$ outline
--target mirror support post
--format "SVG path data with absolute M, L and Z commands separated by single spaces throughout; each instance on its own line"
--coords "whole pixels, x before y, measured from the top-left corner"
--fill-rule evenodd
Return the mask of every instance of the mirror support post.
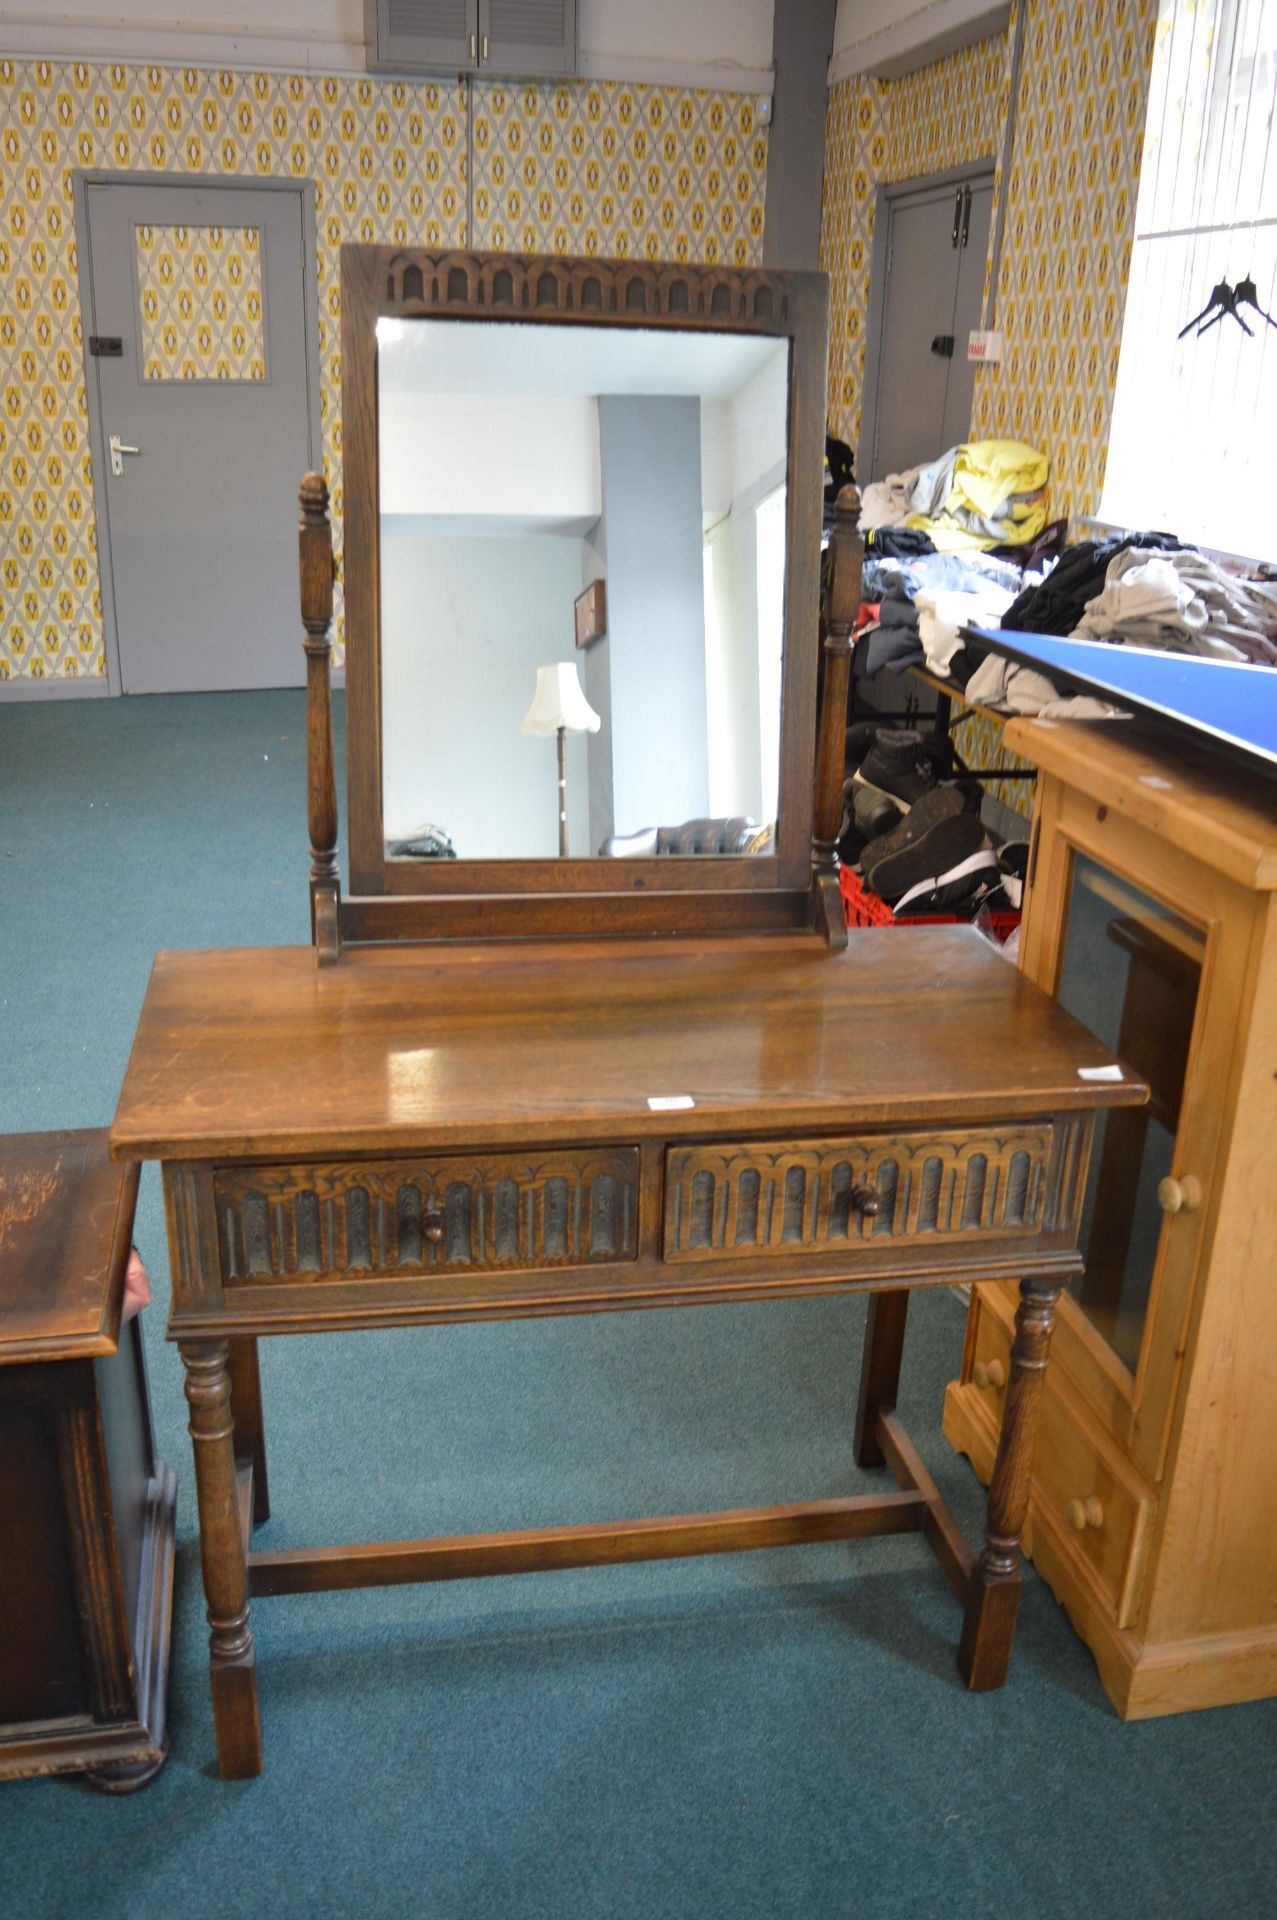
M 299 559 L 301 611 L 307 667 L 308 823 L 311 855 L 310 882 L 312 936 L 319 965 L 335 964 L 340 951 L 338 913 L 340 886 L 336 858 L 337 816 L 331 720 L 330 669 L 334 564 L 328 486 L 321 473 L 305 474 L 300 489 Z
M 814 804 L 814 829 L 812 845 L 813 918 L 833 947 L 846 947 L 847 935 L 839 888 L 836 843 L 842 820 L 846 721 L 852 637 L 861 597 L 864 544 L 859 528 L 861 501 L 857 487 L 848 484 L 838 495 L 830 541 L 830 580 L 823 646 L 823 665 Z

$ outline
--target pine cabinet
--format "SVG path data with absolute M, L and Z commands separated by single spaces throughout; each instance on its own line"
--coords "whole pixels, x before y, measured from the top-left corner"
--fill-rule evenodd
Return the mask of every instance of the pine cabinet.
M 1026 1546 L 1096 1658 L 1103 1684 L 1122 1717 L 1139 1718 L 1277 1694 L 1277 915 L 1277 788 L 1262 778 L 1183 750 L 1128 722 L 1063 725 L 1017 719 L 1006 728 L 1007 746 L 1040 769 L 1020 964 L 1151 1085 L 1149 1105 L 1108 1114 L 1100 1125 L 1086 1199 L 1083 1234 L 1086 1275 L 1062 1298 L 1039 1427 Z M 945 1434 L 989 1478 L 1006 1382 L 1015 1286 L 1000 1280 L 974 1288 L 962 1372 L 946 1393 Z

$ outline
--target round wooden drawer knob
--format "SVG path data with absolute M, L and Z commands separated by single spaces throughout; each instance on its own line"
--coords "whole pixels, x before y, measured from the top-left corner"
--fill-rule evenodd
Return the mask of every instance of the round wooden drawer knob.
M 433 1244 L 441 1244 L 445 1237 L 445 1223 L 443 1214 L 439 1212 L 425 1212 L 422 1217 L 422 1224 L 424 1237 L 427 1242 Z
M 1002 1362 L 996 1358 L 987 1362 L 981 1361 L 975 1363 L 972 1370 L 972 1378 L 975 1385 L 981 1389 L 992 1388 L 1000 1390 L 1006 1385 L 1006 1372 Z
M 880 1197 L 875 1189 L 865 1186 L 853 1186 L 851 1194 L 851 1199 L 857 1213 L 863 1217 L 874 1217 L 879 1214 L 881 1206 Z
M 1203 1197 L 1201 1184 L 1197 1178 L 1191 1175 L 1186 1175 L 1181 1178 L 1167 1176 L 1160 1181 L 1157 1189 L 1159 1205 L 1164 1212 L 1171 1213 L 1196 1211 L 1200 1207 Z
M 1075 1531 L 1084 1532 L 1089 1528 L 1100 1529 L 1104 1521 L 1104 1510 L 1101 1502 L 1097 1496 L 1091 1495 L 1083 1499 L 1073 1499 L 1067 1503 L 1066 1514 L 1070 1525 Z

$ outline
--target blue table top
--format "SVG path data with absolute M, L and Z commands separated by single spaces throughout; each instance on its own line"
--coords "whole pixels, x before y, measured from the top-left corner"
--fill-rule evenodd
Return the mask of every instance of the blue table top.
M 999 629 L 969 628 L 966 635 L 980 649 L 995 651 L 1041 670 L 1066 691 L 1091 694 L 1126 710 L 1158 720 L 1180 734 L 1187 732 L 1235 759 L 1245 759 L 1255 771 L 1277 772 L 1277 668 L 1219 661 L 1153 649 Z

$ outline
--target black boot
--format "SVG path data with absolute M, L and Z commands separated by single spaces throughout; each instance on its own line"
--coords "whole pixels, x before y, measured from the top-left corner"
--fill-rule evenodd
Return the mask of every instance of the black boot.
M 856 786 L 872 788 L 892 801 L 900 812 L 904 812 L 930 788 L 936 784 L 934 771 L 922 752 L 921 736 L 914 730 L 880 728 L 874 744 L 854 776 Z

